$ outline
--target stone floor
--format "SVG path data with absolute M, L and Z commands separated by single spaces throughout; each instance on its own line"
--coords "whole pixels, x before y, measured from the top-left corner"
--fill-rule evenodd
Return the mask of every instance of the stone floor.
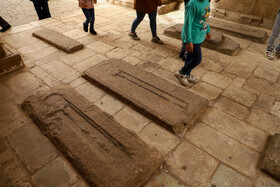
M 270 61 L 263 56 L 265 45 L 258 44 L 247 40 L 230 37 L 241 44 L 242 50 L 235 56 L 228 56 L 203 48 L 203 63 L 194 70 L 193 74 L 199 78 L 199 83 L 184 88 L 209 99 L 210 104 L 206 111 L 197 119 L 193 127 L 181 139 L 175 136 L 140 114 L 128 106 L 85 81 L 80 75 L 84 70 L 109 58 L 118 58 L 155 74 L 175 84 L 180 85 L 172 73 L 184 64 L 177 56 L 181 44 L 179 40 L 168 38 L 162 34 L 165 29 L 183 20 L 183 12 L 179 11 L 158 17 L 158 29 L 159 37 L 166 42 L 164 46 L 150 43 L 151 35 L 147 18 L 142 22 L 137 31 L 141 41 L 133 41 L 127 35 L 135 15 L 134 10 L 106 3 L 99 3 L 96 7 L 96 22 L 95 27 L 98 35 L 94 36 L 82 31 L 82 23 L 85 17 L 79 9 L 44 20 L 16 26 L 0 36 L 4 43 L 21 53 L 26 65 L 22 70 L 0 77 L 0 187 L 3 181 L 13 186 L 88 186 L 82 178 L 68 162 L 42 134 L 36 125 L 22 112 L 19 105 L 27 96 L 44 91 L 61 84 L 68 84 L 104 111 L 110 114 L 123 126 L 135 132 L 149 145 L 153 147 L 163 154 L 166 160 L 166 164 L 158 177 L 159 182 L 163 178 L 170 181 L 169 186 L 180 186 L 175 180 L 186 186 L 258 186 L 280 186 L 280 183 L 275 181 L 260 171 L 258 164 L 269 136 L 280 131 L 280 60 Z M 69 55 L 33 37 L 32 32 L 41 28 L 51 28 L 81 42 L 85 45 L 85 49 Z M 154 180 L 146 186 L 153 186 Z

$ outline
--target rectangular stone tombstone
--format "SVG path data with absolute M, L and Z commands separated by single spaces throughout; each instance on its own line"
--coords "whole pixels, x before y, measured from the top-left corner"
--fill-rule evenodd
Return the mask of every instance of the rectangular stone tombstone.
M 217 29 L 224 33 L 232 35 L 238 37 L 254 41 L 254 42 L 263 43 L 264 43 L 268 36 L 267 32 L 264 31 L 260 29 L 250 26 L 242 24 L 230 22 L 222 19 L 219 19 L 211 17 L 209 20 L 210 27 L 213 28 Z
M 49 44 L 67 53 L 71 53 L 75 52 L 84 48 L 84 45 L 79 42 L 75 40 L 56 31 L 48 29 L 43 29 L 41 30 L 35 31 L 33 34 L 33 36 L 44 41 Z
M 139 68 L 117 59 L 111 59 L 92 67 L 85 71 L 83 77 L 92 83 L 104 89 L 130 105 L 143 114 L 155 121 L 168 130 L 177 135 L 183 135 L 192 124 L 193 120 L 208 106 L 208 100 L 189 91 L 167 81 Z
M 206 48 L 220 52 L 224 54 L 231 55 L 231 56 L 237 54 L 240 48 L 240 45 L 236 42 L 225 36 L 220 32 L 214 29 L 211 29 L 211 39 L 210 41 L 206 41 L 206 39 L 203 43 L 202 46 Z M 172 37 L 181 40 L 181 36 L 183 25 L 184 24 L 177 24 L 173 26 L 168 28 L 164 31 L 164 34 L 170 37 Z
M 151 148 L 145 143 L 133 132 L 125 128 L 119 124 L 110 116 L 102 111 L 74 90 L 68 87 L 59 87 L 48 91 L 44 93 L 29 97 L 21 105 L 22 109 L 26 112 L 41 130 L 52 142 L 63 155 L 71 162 L 74 167 L 91 186 L 112 186 L 116 187 L 133 186 L 142 186 L 162 164 L 162 158 L 155 149 Z
M 276 134 L 269 139 L 267 146 L 260 164 L 261 168 L 262 171 L 273 177 L 279 181 L 280 181 L 280 133 Z

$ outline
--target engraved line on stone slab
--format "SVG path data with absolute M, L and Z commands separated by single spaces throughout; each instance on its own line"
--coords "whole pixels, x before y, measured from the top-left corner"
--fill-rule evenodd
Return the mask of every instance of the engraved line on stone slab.
M 188 106 L 189 105 L 182 100 L 164 91 L 159 88 L 155 87 L 155 86 L 148 83 L 122 70 L 115 75 L 120 76 L 120 77 L 127 80 L 146 90 L 166 100 L 170 101 L 180 107 L 187 110 Z M 157 93 L 154 91 L 152 89 L 155 89 L 163 93 L 166 96 L 160 95 L 162 94 Z M 151 88 L 150 90 L 148 87 L 152 87 Z M 140 84 L 143 83 L 144 85 Z M 139 82 L 141 83 L 136 83 Z M 175 102 L 172 102 L 173 101 Z
M 99 125 L 96 123 L 89 117 L 84 113 L 76 106 L 70 101 L 67 98 L 63 97 L 69 104 L 70 107 L 76 112 L 84 119 L 90 124 L 97 130 L 113 143 L 115 146 L 120 148 L 123 152 L 127 154 L 128 157 L 130 157 L 129 151 L 127 150 L 125 146 L 114 137 L 110 134 L 104 129 Z

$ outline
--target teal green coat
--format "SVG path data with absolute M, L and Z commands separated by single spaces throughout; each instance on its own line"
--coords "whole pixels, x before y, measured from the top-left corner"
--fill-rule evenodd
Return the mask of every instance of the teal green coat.
M 184 24 L 181 35 L 183 42 L 188 43 L 199 44 L 203 42 L 207 33 L 210 33 L 210 28 L 208 23 L 207 22 L 208 17 L 209 19 L 210 9 L 210 5 L 209 0 L 191 0 L 187 5 L 185 11 L 185 17 Z

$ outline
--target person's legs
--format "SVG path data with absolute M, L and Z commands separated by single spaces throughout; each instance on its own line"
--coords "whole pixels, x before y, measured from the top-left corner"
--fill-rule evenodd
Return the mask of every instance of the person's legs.
M 154 11 L 148 14 L 149 16 L 150 22 L 150 26 L 153 38 L 154 37 L 158 36 L 157 35 L 157 33 L 156 22 L 157 10 Z
M 48 1 L 43 2 L 41 3 L 42 11 L 43 19 L 51 17 L 50 11 L 49 10 Z
M 89 12 L 91 17 L 90 27 L 90 31 L 94 31 L 95 16 L 95 13 L 94 8 L 90 9 L 89 8 Z
M 34 7 L 36 11 L 37 15 L 39 19 L 40 20 L 44 19 L 44 18 L 41 5 L 39 2 L 35 1 L 33 1 Z
M 275 48 L 275 41 L 278 36 L 280 33 L 280 8 L 279 10 L 274 24 L 273 29 L 268 42 L 267 51 L 273 51 Z
M 191 71 L 197 66 L 201 63 L 202 59 L 201 46 L 201 44 L 193 44 L 193 53 L 189 53 L 187 54 L 188 56 L 185 63 L 184 67 L 181 69 L 180 73 L 185 74 L 189 76 L 191 75 Z
M 88 32 L 88 26 L 89 24 L 92 20 L 90 12 L 90 9 L 82 8 L 82 10 L 86 18 L 85 22 L 83 24 L 85 33 L 86 32 Z
M 182 42 L 181 51 L 180 49 L 179 58 L 181 58 L 184 62 L 186 59 L 185 60 L 186 52 L 186 43 L 184 42 Z
M 142 13 L 138 11 L 136 11 L 137 16 L 135 20 L 134 20 L 131 28 L 131 32 L 134 33 L 135 33 L 136 29 L 140 23 L 141 23 L 145 16 L 145 13 Z

